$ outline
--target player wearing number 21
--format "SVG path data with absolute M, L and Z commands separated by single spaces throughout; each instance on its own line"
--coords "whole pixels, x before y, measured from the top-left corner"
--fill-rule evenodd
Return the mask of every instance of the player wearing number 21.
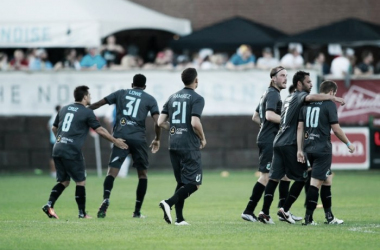
M 75 103 L 69 105 L 62 108 L 57 115 L 53 124 L 52 130 L 56 137 L 56 142 L 53 148 L 53 158 L 57 172 L 57 184 L 53 187 L 47 204 L 41 208 L 46 213 L 48 217 L 58 219 L 58 217 L 54 210 L 54 204 L 64 190 L 70 183 L 70 177 L 76 182 L 75 198 L 79 209 L 79 218 L 91 218 L 86 213 L 85 207 L 86 203 L 86 193 L 85 189 L 86 175 L 84 159 L 81 150 L 89 131 L 89 127 L 93 129 L 104 138 L 115 144 L 115 146 L 123 150 L 128 148 L 123 139 L 116 139 L 105 130 L 96 118 L 94 112 L 85 106 L 91 104 L 91 97 L 88 86 L 77 86 L 74 92 Z
M 159 126 L 169 131 L 169 152 L 172 165 L 177 184 L 174 195 L 170 198 L 166 200 L 162 200 L 159 204 L 164 213 L 164 219 L 168 224 L 172 224 L 172 220 L 170 211 L 172 206 L 175 205 L 176 217 L 175 225 L 189 225 L 185 220 L 183 216 L 183 210 L 185 199 L 187 198 L 198 189 L 202 182 L 202 166 L 200 149 L 204 148 L 206 144 L 206 140 L 200 118 L 205 104 L 204 98 L 194 91 L 198 86 L 198 78 L 197 71 L 193 68 L 187 68 L 182 72 L 181 77 L 185 87 L 169 97 L 168 101 L 164 104 L 163 109 L 158 121 Z
M 155 137 L 151 144 L 153 154 L 159 150 L 160 142 L 161 128 L 156 124 L 159 116 L 159 111 L 156 99 L 144 91 L 146 87 L 146 77 L 141 74 L 136 74 L 133 78 L 132 89 L 122 89 L 112 93 L 103 99 L 89 106 L 90 109 L 96 109 L 106 104 L 116 104 L 116 121 L 113 130 L 114 136 L 124 138 L 129 147 L 128 150 L 122 150 L 114 147 L 110 157 L 107 176 L 104 181 L 103 190 L 103 199 L 97 215 L 98 218 L 104 218 L 109 204 L 109 200 L 114 181 L 119 172 L 122 165 L 128 154 L 132 154 L 133 166 L 136 168 L 139 181 L 137 186 L 135 208 L 132 217 L 137 218 L 146 218 L 141 213 L 141 209 L 147 189 L 147 171 L 149 166 L 148 157 L 148 148 L 146 140 L 146 135 L 145 122 L 149 111 L 154 121 Z

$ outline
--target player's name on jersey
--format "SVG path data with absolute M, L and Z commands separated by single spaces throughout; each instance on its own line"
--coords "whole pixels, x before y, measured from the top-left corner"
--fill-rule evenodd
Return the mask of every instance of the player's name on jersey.
M 175 94 L 171 97 L 174 98 L 179 98 L 186 99 L 190 99 L 191 95 L 189 94 Z
M 141 97 L 141 93 L 143 92 L 139 92 L 132 90 L 131 91 L 130 89 L 129 94 L 132 95 L 136 96 Z

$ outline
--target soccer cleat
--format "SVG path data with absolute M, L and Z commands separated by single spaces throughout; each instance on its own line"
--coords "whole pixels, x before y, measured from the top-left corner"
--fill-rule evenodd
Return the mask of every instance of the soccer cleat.
M 297 216 L 296 216 L 289 211 L 287 212 L 290 214 L 294 221 L 300 221 L 304 218 Z M 281 221 L 285 221 L 282 217 L 278 216 L 278 219 Z
M 188 226 L 192 224 L 190 224 L 183 220 L 184 221 L 179 222 L 175 222 L 175 225 L 180 226 Z
M 303 220 L 305 221 L 301 224 L 304 226 L 311 225 L 315 226 L 318 225 L 315 221 L 309 221 Z
M 53 208 L 52 208 L 48 205 L 47 204 L 43 206 L 42 209 L 45 214 L 50 218 L 55 219 L 59 219 L 59 218 L 56 214 Z
M 86 214 L 79 214 L 78 217 L 80 219 L 92 219 L 92 217 Z
M 172 224 L 172 220 L 170 211 L 171 209 L 169 205 L 164 201 L 166 200 L 162 200 L 159 204 L 159 207 L 163 210 L 164 214 L 164 219 L 168 224 Z
M 332 219 L 332 220 L 324 222 L 324 224 L 343 224 L 344 222 L 344 221 L 339 219 L 335 217 Z
M 258 216 L 258 220 L 263 223 L 266 224 L 275 224 L 271 218 L 270 216 L 265 214 L 261 211 Z
M 241 216 L 242 219 L 248 221 L 253 222 L 257 222 L 258 220 L 256 216 L 252 213 L 253 214 L 248 214 L 242 213 Z
M 277 215 L 283 219 L 285 219 L 283 220 L 291 224 L 295 224 L 295 222 L 291 215 L 289 211 L 287 212 L 285 212 L 283 208 L 280 208 L 278 212 L 277 211 Z
M 146 218 L 146 216 L 141 214 L 142 213 L 137 213 L 133 212 L 133 216 L 131 217 L 135 218 L 139 218 L 144 219 Z
M 110 203 L 109 204 L 109 199 L 104 199 L 100 206 L 97 214 L 97 218 L 105 218 L 106 216 L 106 212 L 108 208 Z

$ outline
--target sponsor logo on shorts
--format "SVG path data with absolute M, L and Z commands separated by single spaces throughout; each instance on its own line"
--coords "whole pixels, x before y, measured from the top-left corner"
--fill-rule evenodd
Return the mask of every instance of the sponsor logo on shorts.
M 197 174 L 196 178 L 196 182 L 200 182 L 201 180 L 201 174 Z
M 120 120 L 120 124 L 121 126 L 125 126 L 127 123 L 127 119 L 124 117 L 123 116 Z
M 270 170 L 271 166 L 271 163 L 268 163 L 266 167 L 267 170 Z
M 307 178 L 308 176 L 308 172 L 306 171 L 304 171 L 303 176 L 303 178 Z
M 330 169 L 326 172 L 326 176 L 327 178 L 330 174 L 331 176 L 331 170 Z

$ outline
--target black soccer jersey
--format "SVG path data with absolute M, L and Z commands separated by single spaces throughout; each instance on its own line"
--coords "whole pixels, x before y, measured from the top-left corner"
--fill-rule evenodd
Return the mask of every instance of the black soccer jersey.
M 304 133 L 305 138 L 304 143 L 304 151 L 308 153 L 323 153 L 332 154 L 332 147 L 330 135 L 331 125 L 338 123 L 337 109 L 335 103 L 331 101 L 322 101 L 320 102 L 312 102 L 302 107 L 302 109 L 299 115 L 299 120 L 304 122 Z
M 89 128 L 96 129 L 101 126 L 94 113 L 92 110 L 87 108 L 83 105 L 79 103 L 76 103 L 69 105 L 62 108 L 57 115 L 53 125 L 58 128 L 56 142 L 53 149 L 53 157 L 60 157 L 66 159 L 78 160 L 83 158 L 81 150 L 83 144 L 88 134 Z
M 191 117 L 196 116 L 200 118 L 205 104 L 203 97 L 196 93 L 193 89 L 189 88 L 184 88 L 176 93 L 169 97 L 168 101 L 164 104 L 163 108 L 162 113 L 168 115 L 170 125 L 169 136 L 169 149 L 174 150 L 199 150 L 200 144 L 199 137 L 195 133 L 191 124 Z
M 145 120 L 149 111 L 153 117 L 154 114 L 159 114 L 159 109 L 156 101 L 154 97 L 148 94 L 144 90 L 137 88 L 133 89 L 123 89 L 112 93 L 108 96 L 103 99 L 109 104 L 116 104 L 116 119 L 113 134 L 115 138 L 131 139 L 136 140 L 146 140 L 145 127 Z
M 262 96 L 259 104 L 256 110 L 259 113 L 261 126 L 257 139 L 257 143 L 273 143 L 275 137 L 277 133 L 279 128 L 279 124 L 274 123 L 267 120 L 265 116 L 266 111 L 272 111 L 279 115 L 281 114 L 282 103 L 280 93 L 277 89 L 273 87 L 269 87 L 266 91 Z
M 304 103 L 305 98 L 309 93 L 302 91 L 296 91 L 289 95 L 285 100 L 282 108 L 280 128 L 275 138 L 274 142 L 274 146 L 296 145 L 297 143 L 296 139 L 297 135 L 298 118 L 300 110 Z

